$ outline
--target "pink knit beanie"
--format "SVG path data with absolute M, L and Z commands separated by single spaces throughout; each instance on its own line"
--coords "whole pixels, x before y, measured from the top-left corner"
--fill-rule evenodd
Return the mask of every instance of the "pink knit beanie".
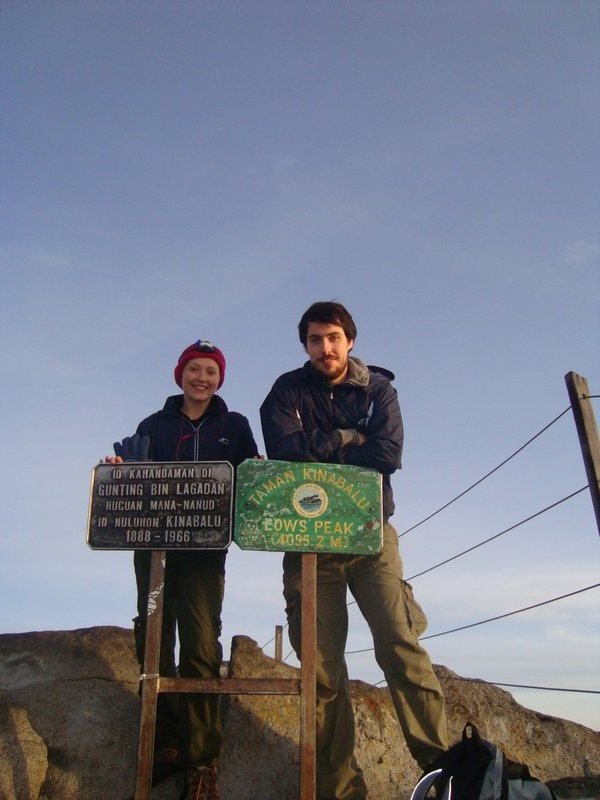
M 220 349 L 213 345 L 210 341 L 204 340 L 198 340 L 183 351 L 174 370 L 174 378 L 178 386 L 182 387 L 182 373 L 186 363 L 191 360 L 198 358 L 208 358 L 213 360 L 219 366 L 220 374 L 218 389 L 222 386 L 225 378 L 226 360 L 224 355 Z

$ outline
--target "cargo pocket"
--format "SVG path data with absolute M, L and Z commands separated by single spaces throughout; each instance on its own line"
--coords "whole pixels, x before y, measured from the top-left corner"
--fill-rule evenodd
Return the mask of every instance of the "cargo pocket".
M 401 579 L 401 586 L 407 612 L 407 621 L 412 634 L 417 639 L 423 634 L 427 627 L 428 621 L 424 611 L 414 597 L 412 587 L 409 583 Z

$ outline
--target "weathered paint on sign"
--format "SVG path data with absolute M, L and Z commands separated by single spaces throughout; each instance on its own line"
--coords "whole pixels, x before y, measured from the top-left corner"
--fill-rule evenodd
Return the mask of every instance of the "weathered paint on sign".
M 287 462 L 271 460 L 246 460 L 237 468 L 234 537 L 234 541 L 243 549 L 274 551 L 329 552 L 352 554 L 371 554 L 379 552 L 382 546 L 382 510 L 381 475 L 376 471 L 354 466 L 316 463 Z
M 92 549 L 225 549 L 231 542 L 233 495 L 233 468 L 230 462 L 127 462 L 120 464 L 100 464 L 93 469 L 88 523 L 87 542 Z

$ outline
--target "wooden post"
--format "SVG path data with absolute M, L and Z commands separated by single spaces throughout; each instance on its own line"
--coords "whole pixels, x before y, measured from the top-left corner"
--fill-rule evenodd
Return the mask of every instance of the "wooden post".
M 283 661 L 283 625 L 275 625 L 275 659 L 280 662 Z
M 301 618 L 301 688 L 300 703 L 301 725 L 300 800 L 315 800 L 316 782 L 316 639 L 317 555 L 313 553 L 302 553 L 302 595 Z
M 565 375 L 566 382 L 579 439 L 599 534 L 600 534 L 600 442 L 593 409 L 590 397 L 587 380 L 574 372 L 570 372 Z
M 138 762 L 136 779 L 135 800 L 149 800 L 150 796 L 157 700 L 159 688 L 159 665 L 163 609 L 166 556 L 165 551 L 152 551 L 150 574 L 144 660 L 144 671 L 141 677 L 141 711 L 138 750 Z

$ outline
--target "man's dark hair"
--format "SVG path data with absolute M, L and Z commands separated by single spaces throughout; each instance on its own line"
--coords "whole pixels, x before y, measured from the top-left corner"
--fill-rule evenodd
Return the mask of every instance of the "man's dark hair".
M 300 342 L 306 347 L 308 326 L 310 322 L 324 324 L 337 325 L 342 327 L 347 338 L 351 340 L 355 340 L 357 335 L 357 330 L 351 315 L 343 305 L 336 302 L 320 301 L 314 303 L 306 310 L 302 316 L 298 326 Z

